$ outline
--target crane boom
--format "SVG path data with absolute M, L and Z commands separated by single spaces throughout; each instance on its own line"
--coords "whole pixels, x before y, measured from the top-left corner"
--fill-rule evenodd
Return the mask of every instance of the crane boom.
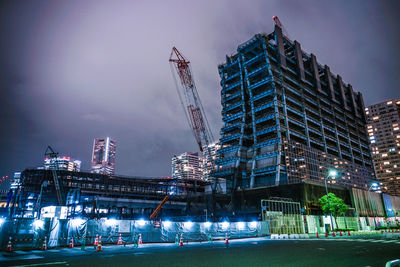
M 149 216 L 150 220 L 152 220 L 156 218 L 158 214 L 162 207 L 169 198 L 169 195 L 167 194 L 162 201 L 153 212 L 150 216 L 150 218 Z
M 173 47 L 170 57 L 169 61 L 174 67 L 180 79 L 183 88 L 185 99 L 185 105 L 182 101 L 182 104 L 190 126 L 195 138 L 201 152 L 203 152 L 204 146 L 208 146 L 211 142 L 213 140 L 213 136 L 209 125 L 201 102 L 194 82 L 190 66 L 190 61 L 188 61 L 176 47 Z M 178 89 L 178 93 L 181 99 L 182 98 Z
M 48 146 L 45 152 L 45 156 L 50 158 L 51 165 L 52 164 L 54 164 L 51 169 L 53 178 L 53 180 L 57 196 L 57 199 L 60 206 L 64 205 L 64 203 L 62 191 L 56 170 L 58 169 L 58 164 L 57 160 L 58 156 L 58 153 L 53 150 L 50 146 Z

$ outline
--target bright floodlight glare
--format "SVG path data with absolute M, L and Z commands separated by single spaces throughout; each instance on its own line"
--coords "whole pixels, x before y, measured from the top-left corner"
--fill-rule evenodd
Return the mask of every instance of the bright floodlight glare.
M 252 221 L 250 224 L 251 229 L 252 228 L 256 228 L 257 226 L 257 222 L 256 221 Z
M 5 219 L 4 218 L 0 218 L 0 226 L 2 226 L 2 225 L 5 221 Z
M 44 225 L 44 221 L 40 220 L 35 220 L 34 223 L 33 222 L 35 228 L 42 228 Z
M 193 222 L 189 221 L 188 221 L 184 223 L 185 228 L 189 229 L 192 228 L 193 224 Z
M 211 222 L 208 222 L 208 221 L 204 223 L 206 228 L 209 228 L 211 226 Z
M 372 183 L 372 187 L 377 187 L 379 185 L 376 183 Z
M 329 176 L 332 177 L 336 177 L 337 173 L 337 171 L 335 170 L 330 170 L 329 172 Z
M 164 227 L 169 228 L 171 225 L 172 224 L 171 221 L 164 221 L 163 223 Z
M 78 226 L 84 223 L 84 220 L 80 218 L 77 218 L 72 220 L 72 224 L 75 226 Z
M 229 222 L 225 221 L 223 222 L 222 223 L 222 227 L 223 229 L 227 229 L 229 226 Z
M 245 226 L 245 223 L 243 222 L 238 222 L 237 226 L 238 224 L 238 229 L 241 230 L 243 230 Z
M 111 226 L 116 225 L 117 222 L 116 219 L 111 219 L 113 218 L 109 219 L 106 219 L 105 223 L 107 226 Z
M 137 221 L 139 225 L 140 226 L 144 226 L 146 223 L 147 222 L 143 219 L 141 219 Z

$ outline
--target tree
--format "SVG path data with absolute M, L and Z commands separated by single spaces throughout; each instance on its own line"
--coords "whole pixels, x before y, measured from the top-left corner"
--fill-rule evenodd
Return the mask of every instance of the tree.
M 343 215 L 349 208 L 345 203 L 343 199 L 340 198 L 335 196 L 336 195 L 332 193 L 328 193 L 328 196 L 327 195 L 325 195 L 318 199 L 321 206 L 322 211 L 326 214 L 331 214 L 335 219 L 336 224 L 336 228 L 338 228 L 336 217 L 340 215 Z M 328 202 L 328 197 L 329 196 L 329 205 Z M 330 210 L 329 208 L 330 205 Z

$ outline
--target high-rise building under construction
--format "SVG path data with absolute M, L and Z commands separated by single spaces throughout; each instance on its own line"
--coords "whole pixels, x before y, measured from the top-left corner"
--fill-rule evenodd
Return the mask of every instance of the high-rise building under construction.
M 355 92 L 350 84 L 346 84 L 339 75 L 332 74 L 328 66 L 319 64 L 315 55 L 304 52 L 297 41 L 292 41 L 282 34 L 282 29 L 276 24 L 274 32 L 267 34 L 258 34 L 238 47 L 236 53 L 226 57 L 226 62 L 218 67 L 221 80 L 222 113 L 224 125 L 221 131 L 219 158 L 216 162 L 217 169 L 213 176 L 227 179 L 227 190 L 280 186 L 286 184 L 309 183 L 323 184 L 331 167 L 339 171 L 339 176 L 330 178 L 328 183 L 358 188 L 367 189 L 373 176 L 371 157 L 366 129 L 363 99 L 361 93 Z

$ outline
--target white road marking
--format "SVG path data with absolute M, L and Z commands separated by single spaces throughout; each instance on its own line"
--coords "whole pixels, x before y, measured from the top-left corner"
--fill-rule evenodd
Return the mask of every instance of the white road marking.
M 59 265 L 63 264 L 64 265 L 68 263 L 64 261 L 62 262 L 55 262 L 43 263 L 33 264 L 25 265 L 21 265 L 11 266 L 14 267 L 24 267 L 37 266 L 52 265 Z

